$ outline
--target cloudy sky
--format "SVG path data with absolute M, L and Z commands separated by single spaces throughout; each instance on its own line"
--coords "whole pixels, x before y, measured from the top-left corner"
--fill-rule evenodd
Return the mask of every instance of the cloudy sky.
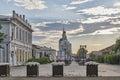
M 76 53 L 80 45 L 86 44 L 87 46 L 88 51 L 90 52 L 94 50 L 99 50 L 109 46 L 115 43 L 115 40 L 120 37 L 120 0 L 0 0 L 0 14 L 3 15 L 11 15 L 13 10 L 20 14 L 25 14 L 27 19 L 28 19 L 31 24 L 34 31 L 33 34 L 33 43 L 42 46 L 46 46 L 51 47 L 57 50 L 58 50 L 58 42 L 61 37 L 63 27 L 64 27 L 67 33 L 68 40 L 72 43 L 72 49 L 73 53 Z

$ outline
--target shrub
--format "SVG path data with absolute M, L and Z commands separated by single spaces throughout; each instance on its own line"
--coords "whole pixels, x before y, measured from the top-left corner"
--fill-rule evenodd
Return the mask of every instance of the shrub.
M 46 64 L 51 62 L 48 58 L 44 57 L 40 58 L 33 58 L 28 60 L 27 62 L 37 62 L 41 64 Z
M 109 55 L 105 55 L 104 58 L 105 63 L 112 64 L 120 64 L 120 54 L 107 54 Z
M 104 56 L 95 56 L 91 58 L 93 59 L 92 60 L 100 63 L 104 63 Z
M 120 64 L 120 54 L 116 54 L 112 53 L 113 54 L 107 54 L 103 56 L 93 56 L 92 59 L 93 60 L 97 62 L 102 63 L 115 64 Z

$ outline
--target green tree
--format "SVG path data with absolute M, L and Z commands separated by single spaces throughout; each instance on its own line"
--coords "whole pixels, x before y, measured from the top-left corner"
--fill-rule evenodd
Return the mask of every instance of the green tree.
M 87 52 L 86 47 L 80 47 L 80 49 L 78 49 L 77 54 L 77 58 L 80 59 L 85 59 L 86 57 L 86 55 L 88 51 Z
M 5 34 L 0 32 L 0 43 L 5 39 L 6 35 Z M 1 23 L 0 25 L 0 31 L 2 28 Z M 1 48 L 1 44 L 0 46 Z
M 114 49 L 113 49 L 116 54 L 119 50 L 120 53 L 120 39 L 117 39 L 115 45 L 114 44 Z

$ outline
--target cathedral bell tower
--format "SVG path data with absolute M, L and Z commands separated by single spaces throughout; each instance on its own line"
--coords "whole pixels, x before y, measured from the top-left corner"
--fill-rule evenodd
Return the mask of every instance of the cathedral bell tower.
M 63 40 L 67 40 L 66 32 L 63 27 L 63 31 L 62 38 Z
M 67 39 L 66 31 L 65 31 L 63 27 L 62 38 L 60 38 L 59 43 L 59 48 L 58 55 L 58 59 L 57 57 L 58 61 L 66 62 L 64 61 L 69 60 L 70 62 L 71 58 L 71 52 L 72 54 L 71 49 L 71 44 Z

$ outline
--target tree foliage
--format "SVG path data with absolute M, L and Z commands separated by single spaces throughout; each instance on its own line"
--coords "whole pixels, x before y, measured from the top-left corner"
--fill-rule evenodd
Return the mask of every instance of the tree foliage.
M 0 43 L 3 41 L 6 36 L 7 35 L 3 35 L 5 34 L 0 32 Z M 1 23 L 0 25 L 0 31 L 2 28 Z
M 78 59 L 82 59 L 86 58 L 86 55 L 88 51 L 84 48 L 80 48 L 77 52 L 77 57 Z
M 48 58 L 44 57 L 40 58 L 33 58 L 28 60 L 27 62 L 37 62 L 41 64 L 46 64 L 51 62 Z
M 92 56 L 92 60 L 96 61 L 97 62 L 101 63 L 114 64 L 120 64 L 120 54 L 110 53 L 112 54 L 107 54 L 103 56 Z
M 114 44 L 114 49 L 113 49 L 116 54 L 119 50 L 120 52 L 120 39 L 117 39 L 115 45 Z
M 112 49 L 113 53 L 108 54 L 99 56 L 92 55 L 91 57 L 94 61 L 102 63 L 113 64 L 120 64 L 120 39 L 117 39 L 115 44 Z

